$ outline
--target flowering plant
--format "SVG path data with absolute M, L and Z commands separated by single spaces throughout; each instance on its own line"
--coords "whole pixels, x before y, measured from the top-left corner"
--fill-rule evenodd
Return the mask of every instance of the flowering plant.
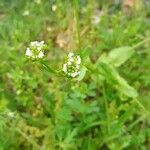
M 44 41 L 38 42 L 40 41 L 34 41 L 30 43 L 30 45 L 26 50 L 25 55 L 30 58 L 35 59 L 39 59 L 44 57 L 44 51 L 46 47 L 46 44 L 44 44 Z

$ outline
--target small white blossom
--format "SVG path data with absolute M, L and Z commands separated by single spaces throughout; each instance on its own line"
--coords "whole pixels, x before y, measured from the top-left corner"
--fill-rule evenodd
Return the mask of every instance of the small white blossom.
M 80 56 L 78 55 L 73 54 L 75 53 L 70 52 L 68 55 L 66 62 L 63 66 L 63 69 L 62 69 L 64 73 L 68 76 L 73 78 L 78 76 L 80 74 L 81 60 Z
M 71 56 L 69 59 L 70 62 L 73 62 L 74 60 L 73 56 L 72 58 Z
M 77 76 L 76 75 L 76 72 L 75 72 L 70 75 L 73 77 Z
M 73 63 L 70 61 L 68 61 L 67 64 L 70 65 Z
M 30 43 L 31 46 L 36 47 L 42 47 L 44 45 L 44 41 L 38 42 L 40 41 L 34 41 Z
M 34 41 L 30 43 L 30 47 L 27 48 L 26 51 L 25 55 L 29 57 L 30 58 L 36 59 L 45 57 L 44 56 L 44 50 L 45 46 L 44 41 L 38 42 L 40 41 Z
M 79 72 L 75 72 L 70 75 L 73 77 L 75 77 L 79 75 L 81 73 Z
M 27 47 L 25 55 L 31 57 L 32 57 L 33 54 L 32 53 L 29 47 L 28 49 Z
M 41 50 L 38 55 L 39 59 L 40 58 L 44 57 L 44 54 Z
M 42 44 L 44 44 L 44 41 L 39 42 Z
M 70 52 L 68 55 L 69 58 L 70 56 L 70 58 L 74 56 L 74 53 Z
M 63 71 L 66 72 L 67 72 L 67 64 L 64 64 L 63 67 Z

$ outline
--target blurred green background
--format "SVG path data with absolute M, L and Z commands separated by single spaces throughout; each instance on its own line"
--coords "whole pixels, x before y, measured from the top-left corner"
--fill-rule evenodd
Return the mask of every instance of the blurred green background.
M 44 40 L 47 44 L 46 59 L 49 64 L 54 68 L 61 69 L 65 54 L 77 48 L 76 22 L 74 14 L 74 1 L 70 0 L 0 0 L 0 150 L 76 150 L 150 150 L 150 116 L 144 110 L 150 113 L 150 46 L 149 42 L 145 43 L 136 49 L 134 54 L 127 62 L 117 69 L 121 76 L 125 78 L 139 93 L 138 100 L 140 104 L 135 103 L 133 98 L 120 94 L 120 92 L 112 88 L 111 84 L 101 82 L 98 72 L 87 71 L 85 78 L 80 82 L 70 82 L 65 78 L 59 78 L 45 71 L 38 63 L 29 61 L 25 56 L 25 51 L 31 41 L 39 40 L 40 41 Z M 78 8 L 81 42 L 81 50 L 86 49 L 90 50 L 90 61 L 92 65 L 89 68 L 95 69 L 95 64 L 102 53 L 107 53 L 115 48 L 125 46 L 133 46 L 150 36 L 150 0 L 113 0 L 78 0 Z

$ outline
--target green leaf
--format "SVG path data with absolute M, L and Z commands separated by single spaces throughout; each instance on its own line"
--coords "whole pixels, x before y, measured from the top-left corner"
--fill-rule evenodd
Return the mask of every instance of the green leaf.
M 81 58 L 83 59 L 89 57 L 90 53 L 91 53 L 91 49 L 89 48 L 84 48 L 86 49 L 82 49 L 82 51 L 80 53 Z
M 118 78 L 119 85 L 118 89 L 124 94 L 130 97 L 137 97 L 138 95 L 137 91 L 132 87 L 128 84 L 126 80 L 118 75 L 117 79 Z
M 48 62 L 42 60 L 40 61 L 42 65 L 45 69 L 46 70 L 50 73 L 56 74 L 56 71 L 51 68 L 47 63 Z
M 86 73 L 87 69 L 84 65 L 81 69 L 80 75 L 78 76 L 76 80 L 81 81 L 84 77 Z
M 134 51 L 135 50 L 131 47 L 127 46 L 126 47 L 122 47 L 114 49 L 107 55 L 109 56 L 102 55 L 102 57 L 98 58 L 100 59 L 98 60 L 106 63 L 114 65 L 112 66 L 118 67 L 122 65 L 124 63 L 133 55 Z
M 132 87 L 128 84 L 126 80 L 120 76 L 118 72 L 111 66 L 105 63 L 101 62 L 100 64 L 99 62 L 99 70 L 102 75 L 103 73 L 103 75 L 108 82 L 112 84 L 115 88 L 123 94 L 129 97 L 137 97 L 138 95 L 137 91 Z

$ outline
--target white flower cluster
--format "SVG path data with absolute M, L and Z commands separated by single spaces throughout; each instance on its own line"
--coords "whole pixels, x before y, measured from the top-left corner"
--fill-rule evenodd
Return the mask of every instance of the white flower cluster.
M 68 55 L 67 60 L 65 64 L 63 64 L 63 72 L 68 76 L 73 78 L 79 75 L 80 73 L 81 61 L 81 57 L 78 55 L 73 54 L 75 53 L 70 52 Z
M 44 56 L 44 51 L 46 44 L 45 46 L 44 41 L 38 42 L 40 41 L 34 41 L 30 43 L 30 45 L 26 50 L 25 55 L 29 57 L 30 58 L 34 59 L 43 58 Z

